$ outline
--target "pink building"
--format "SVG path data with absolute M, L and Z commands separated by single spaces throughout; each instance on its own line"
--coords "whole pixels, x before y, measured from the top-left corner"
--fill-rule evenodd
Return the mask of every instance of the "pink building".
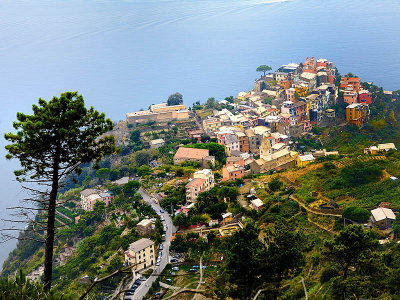
M 240 145 L 239 140 L 236 136 L 236 135 L 230 132 L 224 132 L 222 133 L 217 133 L 218 143 L 219 144 L 224 145 L 226 149 L 226 153 L 230 156 L 231 152 L 235 150 L 240 151 Z
M 228 157 L 227 160 L 226 165 L 223 169 L 222 171 L 223 175 L 222 181 L 226 181 L 238 179 L 243 177 L 244 175 L 244 161 L 242 157 Z
M 357 103 L 358 97 L 357 92 L 356 92 L 352 90 L 345 90 L 343 95 L 344 101 L 345 102 L 350 105 L 350 104 Z
M 103 191 L 95 189 L 86 189 L 81 192 L 81 206 L 83 210 L 86 210 L 93 211 L 95 203 L 98 201 L 100 201 L 104 202 L 106 207 L 108 207 L 111 203 L 114 198 L 112 192 L 107 191 Z
M 288 88 L 290 89 L 286 89 L 286 99 L 287 101 L 291 101 L 294 102 L 294 100 L 295 88 Z

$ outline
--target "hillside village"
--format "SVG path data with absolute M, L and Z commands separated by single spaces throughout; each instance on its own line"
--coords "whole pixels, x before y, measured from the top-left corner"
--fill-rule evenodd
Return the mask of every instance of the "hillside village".
M 260 69 L 264 74 L 254 81 L 254 89 L 218 101 L 211 97 L 204 103 L 197 102 L 187 108 L 180 93 L 172 94 L 166 102 L 151 105 L 148 110 L 126 113 L 126 121 L 116 124 L 113 131 L 121 152 L 104 160 L 97 171 L 88 166 L 76 176 L 77 182 L 69 181 L 59 197 L 64 204 L 58 208 L 58 222 L 62 227 L 56 253 L 56 282 L 59 290 L 68 290 L 67 299 L 74 299 L 78 292 L 83 293 L 96 276 L 109 274 L 123 267 L 134 271 L 129 280 L 116 277 L 99 286 L 95 293 L 100 297 L 132 299 L 150 298 L 203 299 L 216 298 L 218 278 L 231 263 L 228 252 L 230 238 L 238 238 L 241 232 L 248 230 L 249 235 L 257 227 L 256 240 L 266 244 L 271 239 L 273 226 L 301 226 L 317 247 L 323 247 L 322 239 L 343 230 L 346 224 L 360 224 L 365 232 L 372 231 L 381 245 L 399 240 L 400 223 L 397 217 L 400 207 L 399 197 L 400 155 L 397 151 L 398 138 L 360 144 L 362 152 L 342 151 L 324 145 L 324 129 L 349 134 L 366 129 L 376 110 L 375 103 L 383 94 L 391 105 L 400 99 L 397 93 L 383 91 L 351 74 L 342 77 L 331 61 L 309 57 L 304 62 L 282 65 L 277 71 L 268 73 L 267 65 Z M 278 287 L 273 291 L 290 299 L 291 293 L 303 294 L 303 286 L 290 284 L 304 276 L 315 299 L 325 299 L 328 294 L 330 277 L 320 283 L 321 274 L 328 268 L 326 263 L 316 262 L 317 250 L 309 246 L 309 250 L 304 250 L 304 268 L 309 271 L 308 276 L 294 272 L 280 278 L 289 285 L 288 289 Z M 36 243 L 25 255 L 16 251 L 5 263 L 5 273 L 10 274 L 20 266 L 25 266 L 32 280 L 40 279 L 44 253 Z

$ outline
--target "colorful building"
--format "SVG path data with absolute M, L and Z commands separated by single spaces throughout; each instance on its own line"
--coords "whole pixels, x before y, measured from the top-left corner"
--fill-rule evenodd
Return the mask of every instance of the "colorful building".
M 359 103 L 367 104 L 371 104 L 372 102 L 372 94 L 367 90 L 360 90 L 359 93 Z
M 221 121 L 219 118 L 209 117 L 211 118 L 204 119 L 203 122 L 203 128 L 206 133 L 210 135 L 212 135 L 219 130 L 221 126 L 222 126 Z
M 354 103 L 346 107 L 346 120 L 348 123 L 356 125 L 357 127 L 361 127 L 369 116 L 369 109 L 368 105 L 366 105 L 358 103 Z
M 245 133 L 237 131 L 237 132 L 234 133 L 239 141 L 239 151 L 244 152 L 242 153 L 247 153 L 250 151 L 249 144 L 249 139 Z
M 222 171 L 223 175 L 222 181 L 226 181 L 238 179 L 243 177 L 244 175 L 244 161 L 242 157 L 228 157 L 227 160 L 226 165 L 223 169 Z
M 235 134 L 230 132 L 225 132 L 221 133 L 217 133 L 218 143 L 225 146 L 225 150 L 227 154 L 227 155 L 231 155 L 231 152 L 235 150 L 240 151 L 239 141 Z
M 215 157 L 209 155 L 209 150 L 205 149 L 201 149 L 191 148 L 180 147 L 174 156 L 173 161 L 174 159 L 174 164 L 177 165 L 186 161 L 196 161 L 200 163 L 203 167 L 208 167 L 210 163 L 211 164 L 214 165 L 215 163 Z
M 80 194 L 81 202 L 80 200 L 81 206 L 81 208 L 86 211 L 93 211 L 94 207 L 94 206 L 97 201 L 104 202 L 106 207 L 108 207 L 114 198 L 112 192 L 108 191 L 103 191 L 96 189 L 84 189 Z
M 294 100 L 294 95 L 296 91 L 296 89 L 294 88 L 288 88 L 288 90 L 287 88 L 285 92 L 286 94 L 286 99 L 287 101 L 291 101 L 294 102 L 295 98 Z
M 142 238 L 142 239 L 130 244 L 127 250 L 124 252 L 125 256 L 125 263 L 132 266 L 132 270 L 142 270 L 154 265 L 155 261 L 155 255 L 154 242 L 146 238 Z
M 357 94 L 360 88 L 360 78 L 356 77 L 342 77 L 340 83 L 340 89 L 346 89 L 350 85 Z
M 357 93 L 355 91 L 351 90 L 345 90 L 343 96 L 344 102 L 348 104 L 350 104 L 357 103 L 358 97 Z
M 311 162 L 315 160 L 314 156 L 311 154 L 305 154 L 307 155 L 303 155 L 297 156 L 297 166 L 299 167 L 303 167 L 310 163 Z

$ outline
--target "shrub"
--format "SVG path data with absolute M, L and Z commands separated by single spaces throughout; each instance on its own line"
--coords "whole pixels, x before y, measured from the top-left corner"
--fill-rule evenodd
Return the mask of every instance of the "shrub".
M 337 270 L 338 269 L 332 268 L 327 268 L 322 271 L 320 278 L 320 282 L 323 283 L 327 282 L 331 279 L 338 276 L 339 274 Z
M 351 206 L 346 208 L 345 208 L 342 214 L 343 217 L 357 222 L 364 222 L 368 220 L 370 216 L 370 212 L 367 209 L 353 206 Z
M 280 177 L 276 176 L 272 178 L 272 179 L 268 184 L 269 189 L 274 192 L 278 191 L 282 188 L 283 184 L 283 182 L 278 178 Z

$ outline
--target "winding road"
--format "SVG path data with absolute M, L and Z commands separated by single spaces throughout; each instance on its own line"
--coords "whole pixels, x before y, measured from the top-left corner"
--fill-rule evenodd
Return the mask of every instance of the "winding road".
M 144 298 L 153 283 L 157 278 L 160 273 L 164 270 L 169 261 L 169 254 L 170 242 L 172 234 L 176 232 L 176 229 L 173 225 L 172 220 L 169 214 L 160 206 L 155 202 L 152 198 L 144 189 L 140 188 L 139 192 L 142 196 L 144 201 L 152 207 L 156 211 L 158 215 L 163 216 L 165 220 L 162 223 L 167 226 L 166 234 L 166 238 L 164 242 L 162 242 L 163 247 L 160 265 L 155 268 L 151 276 L 144 282 L 143 282 L 135 292 L 134 296 L 130 299 L 139 300 Z M 163 211 L 163 213 L 160 212 Z

